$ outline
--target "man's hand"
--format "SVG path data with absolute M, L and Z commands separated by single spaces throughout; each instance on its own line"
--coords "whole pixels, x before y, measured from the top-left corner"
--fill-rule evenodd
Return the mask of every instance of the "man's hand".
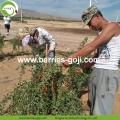
M 54 50 L 48 50 L 47 53 L 48 54 Z
M 67 58 L 63 61 L 65 62 L 62 64 L 66 67 L 69 67 L 71 65 L 69 60 L 71 59 Z

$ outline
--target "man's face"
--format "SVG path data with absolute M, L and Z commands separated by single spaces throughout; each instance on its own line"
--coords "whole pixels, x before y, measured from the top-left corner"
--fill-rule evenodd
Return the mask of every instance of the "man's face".
M 33 43 L 38 44 L 40 43 L 38 41 L 35 37 L 33 40 Z
M 99 31 L 100 30 L 98 22 L 99 22 L 98 16 L 96 15 L 95 14 L 87 25 L 89 26 L 89 28 L 95 31 Z

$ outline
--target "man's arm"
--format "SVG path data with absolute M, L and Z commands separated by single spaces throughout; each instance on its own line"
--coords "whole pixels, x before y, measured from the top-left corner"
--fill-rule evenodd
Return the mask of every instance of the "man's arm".
M 43 37 L 47 39 L 49 41 L 50 45 L 48 52 L 48 54 L 53 51 L 54 51 L 54 50 L 56 46 L 56 42 L 52 35 L 47 31 L 44 29 L 43 28 L 42 33 Z
M 84 63 L 80 65 L 80 67 L 82 70 L 86 70 L 85 69 L 90 67 L 95 63 L 93 62 L 86 62 L 88 63 Z M 98 57 L 98 50 L 96 49 L 93 56 L 91 58 L 93 59 Z
M 5 21 L 5 17 L 3 17 L 4 22 Z
M 100 35 L 96 37 L 93 41 L 85 46 L 79 51 L 73 54 L 72 54 L 65 59 L 64 65 L 66 66 L 70 66 L 69 62 L 68 61 L 69 58 L 71 58 L 71 59 L 85 56 L 91 53 L 97 49 L 97 48 L 103 44 L 108 42 L 114 35 L 115 37 L 115 35 L 117 31 L 119 26 L 115 23 L 111 23 L 107 24 Z
M 11 18 L 9 16 L 9 24 L 11 22 Z

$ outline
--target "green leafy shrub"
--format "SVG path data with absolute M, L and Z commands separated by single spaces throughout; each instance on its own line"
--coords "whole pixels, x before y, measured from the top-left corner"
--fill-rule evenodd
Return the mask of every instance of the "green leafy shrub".
M 17 38 L 12 38 L 12 39 L 8 41 L 12 44 L 13 50 L 12 52 L 14 52 L 14 51 L 18 53 L 19 53 L 19 49 L 21 45 L 20 39 L 19 41 Z
M 78 64 L 74 63 L 68 68 L 66 73 L 64 73 L 64 69 L 65 69 L 62 64 L 59 65 L 53 62 L 45 63 L 29 63 L 31 62 L 22 64 L 22 70 L 21 75 L 24 74 L 24 70 L 26 65 L 32 66 L 36 66 L 35 70 L 33 70 L 31 79 L 29 82 L 19 83 L 17 87 L 15 88 L 13 92 L 6 96 L 0 103 L 0 115 L 51 115 L 83 115 L 84 113 L 84 107 L 81 100 L 79 96 L 80 92 L 84 90 L 87 86 L 89 81 L 89 78 L 91 73 L 91 69 L 84 71 L 84 73 L 75 72 L 78 68 Z M 63 56 L 61 57 L 66 57 L 72 53 L 74 52 L 63 52 L 59 51 L 56 53 Z M 34 53 L 32 54 L 36 54 L 36 50 L 32 52 Z M 13 42 L 15 46 L 16 45 L 18 44 Z M 42 57 L 46 57 L 43 54 Z
M 4 38 L 6 37 L 0 34 L 0 52 L 3 53 L 4 53 L 2 50 L 4 46 Z
M 40 64 L 36 64 L 37 66 L 37 70 L 35 74 L 33 74 L 32 81 L 24 83 L 24 84 L 19 83 L 19 87 L 16 87 L 14 91 L 9 95 L 5 97 L 5 98 L 0 104 L 1 112 L 0 114 L 3 115 L 6 113 L 10 115 L 50 115 L 82 115 L 84 111 L 84 106 L 83 108 L 82 102 L 78 96 L 79 96 L 80 91 L 86 87 L 88 83 L 89 75 L 89 74 L 84 73 L 80 73 L 76 74 L 75 72 L 76 66 L 74 65 L 68 69 L 68 74 L 64 75 L 62 70 L 63 66 L 52 63 L 42 63 Z M 8 108 L 5 110 L 6 103 L 10 100 L 10 104 Z

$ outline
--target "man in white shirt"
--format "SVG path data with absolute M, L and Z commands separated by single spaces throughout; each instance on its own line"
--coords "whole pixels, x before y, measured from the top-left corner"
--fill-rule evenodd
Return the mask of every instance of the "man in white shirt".
M 77 53 L 72 54 L 65 59 L 64 65 L 67 67 L 69 67 L 70 66 L 69 59 L 75 59 L 73 58 L 83 57 L 93 52 L 94 51 L 96 51 L 94 56 L 92 60 L 94 60 L 94 58 L 97 58 L 97 61 L 93 62 L 89 62 L 81 65 L 80 68 L 80 69 L 84 69 L 83 70 L 90 66 L 94 64 L 93 72 L 92 72 L 90 80 L 89 89 L 89 100 L 91 104 L 90 109 L 90 115 L 110 115 L 112 114 L 112 110 L 113 108 L 115 95 L 119 85 L 119 78 L 118 63 L 120 59 L 120 27 L 118 23 L 112 22 L 107 21 L 102 15 L 102 14 L 99 9 L 95 6 L 92 6 L 83 11 L 82 18 L 84 24 L 89 26 L 89 28 L 100 33 L 99 34 L 91 43 L 89 43 L 83 47 L 83 48 L 76 52 Z
M 48 46 L 46 53 L 47 51 L 46 58 L 47 56 L 47 60 L 48 62 L 52 62 L 54 61 L 55 53 L 56 42 L 55 40 L 50 33 L 46 30 L 42 28 L 33 28 L 35 27 L 31 28 L 26 27 L 22 28 L 19 28 L 17 34 L 18 39 L 21 40 L 22 46 L 25 47 L 28 45 L 32 48 L 33 52 L 35 49 L 34 57 L 37 59 L 42 58 L 40 59 L 45 59 L 40 56 L 44 53 L 42 52 L 46 49 L 46 45 L 48 45 L 47 48 Z M 33 70 L 32 74 L 34 75 L 35 74 L 37 70 L 37 66 L 35 65 L 33 65 Z M 38 48 L 42 48 L 43 50 L 41 51 L 42 50 Z
M 26 47 L 28 45 L 33 49 L 43 46 L 41 47 L 44 47 L 44 49 L 46 48 L 46 44 L 48 44 L 47 57 L 49 59 L 54 58 L 55 56 L 55 52 L 56 42 L 52 35 L 46 30 L 42 28 L 33 28 L 35 27 L 31 28 L 26 27 L 22 28 L 19 28 L 18 33 L 18 35 L 17 35 L 19 39 L 20 40 L 21 40 L 23 48 L 24 47 Z M 38 51 L 36 54 L 36 56 L 40 57 L 41 51 Z
M 10 24 L 11 20 L 10 17 L 5 16 L 3 17 L 5 28 L 6 30 L 7 28 L 7 35 L 9 35 Z

